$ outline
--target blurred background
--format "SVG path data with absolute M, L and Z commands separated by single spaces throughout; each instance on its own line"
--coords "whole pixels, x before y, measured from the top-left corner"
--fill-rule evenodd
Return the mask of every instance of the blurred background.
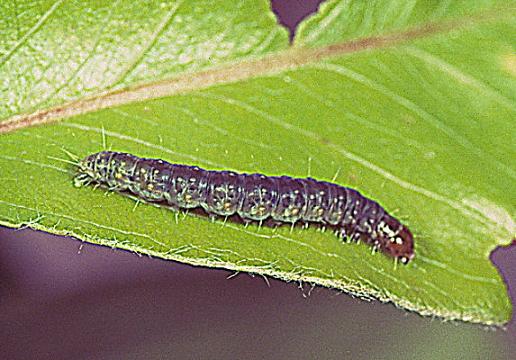
M 359 300 L 334 290 L 279 281 L 221 270 L 207 269 L 147 257 L 30 230 L 13 230 L 0 227 L 0 358 L 7 359 L 240 359 L 512 359 L 516 356 L 516 322 L 512 320 L 504 331 L 460 323 L 448 323 L 402 311 L 389 304 Z M 280 22 L 293 31 L 303 18 L 317 10 L 320 0 L 272 0 L 272 6 Z M 516 246 L 496 250 L 491 257 L 505 279 L 514 303 L 516 298 Z

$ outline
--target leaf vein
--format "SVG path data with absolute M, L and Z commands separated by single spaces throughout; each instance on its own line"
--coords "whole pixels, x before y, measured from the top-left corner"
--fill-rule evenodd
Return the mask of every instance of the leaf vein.
M 0 58 L 0 66 L 6 63 L 15 52 L 19 48 L 26 43 L 30 36 L 37 32 L 39 29 L 48 19 L 55 11 L 65 0 L 57 0 L 46 12 L 46 13 L 42 15 L 36 23 L 31 29 L 27 31 L 23 37 L 7 51 L 5 55 Z

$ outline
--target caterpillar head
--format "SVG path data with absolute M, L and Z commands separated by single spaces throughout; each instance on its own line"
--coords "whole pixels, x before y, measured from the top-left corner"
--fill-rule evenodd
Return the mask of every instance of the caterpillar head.
M 386 213 L 378 224 L 376 230 L 376 240 L 378 243 L 378 248 L 383 252 L 399 260 L 404 264 L 408 263 L 414 256 L 414 245 L 413 236 L 409 229 L 398 221 L 398 220 L 387 214 Z
M 94 182 L 101 180 L 107 174 L 105 174 L 107 166 L 108 165 L 112 154 L 109 152 L 99 152 L 88 156 L 78 162 L 77 174 L 74 179 L 74 183 L 76 187 L 78 187 Z

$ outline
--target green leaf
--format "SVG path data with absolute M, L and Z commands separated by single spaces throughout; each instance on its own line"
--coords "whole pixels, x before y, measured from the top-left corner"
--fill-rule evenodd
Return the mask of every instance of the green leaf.
M 510 318 L 511 306 L 504 283 L 487 257 L 495 246 L 509 244 L 514 235 L 515 192 L 514 142 L 515 97 L 514 8 L 502 1 L 484 1 L 466 5 L 458 1 L 412 2 L 411 9 L 402 1 L 347 1 L 328 1 L 317 14 L 302 24 L 294 49 L 288 49 L 286 32 L 275 23 L 265 1 L 246 2 L 240 8 L 225 0 L 211 6 L 173 2 L 139 4 L 123 1 L 106 6 L 95 2 L 55 2 L 33 8 L 25 0 L 0 5 L 2 99 L 0 137 L 0 223 L 12 227 L 27 226 L 88 241 L 197 265 L 226 268 L 337 288 L 359 296 L 379 299 L 422 314 L 487 324 L 503 324 Z M 345 244 L 331 233 L 308 229 L 270 228 L 218 222 L 149 205 L 91 187 L 73 188 L 73 167 L 56 159 L 66 157 L 61 148 L 83 157 L 104 148 L 208 168 L 304 177 L 308 175 L 358 189 L 401 218 L 416 234 L 416 258 L 407 266 L 395 267 L 391 259 L 371 252 L 367 245 Z
M 262 55 L 284 49 L 288 44 L 287 30 L 277 27 L 274 15 L 268 11 L 269 4 L 265 1 L 219 2 L 215 7 L 210 0 L 191 1 L 134 2 L 123 0 L 105 2 L 93 1 L 59 1 L 1 1 L 0 6 L 0 73 L 2 97 L 0 104 L 0 118 L 41 109 L 101 93 L 168 78 L 180 74 L 199 72 L 205 69 Z

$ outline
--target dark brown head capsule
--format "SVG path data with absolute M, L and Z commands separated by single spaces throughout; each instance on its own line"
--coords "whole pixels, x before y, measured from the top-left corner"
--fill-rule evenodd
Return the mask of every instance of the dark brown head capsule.
M 398 221 L 398 220 L 387 214 L 384 214 L 381 220 L 376 227 L 375 235 L 379 250 L 380 250 L 388 255 L 398 259 L 405 264 L 414 258 L 414 245 L 413 236 L 409 229 Z

